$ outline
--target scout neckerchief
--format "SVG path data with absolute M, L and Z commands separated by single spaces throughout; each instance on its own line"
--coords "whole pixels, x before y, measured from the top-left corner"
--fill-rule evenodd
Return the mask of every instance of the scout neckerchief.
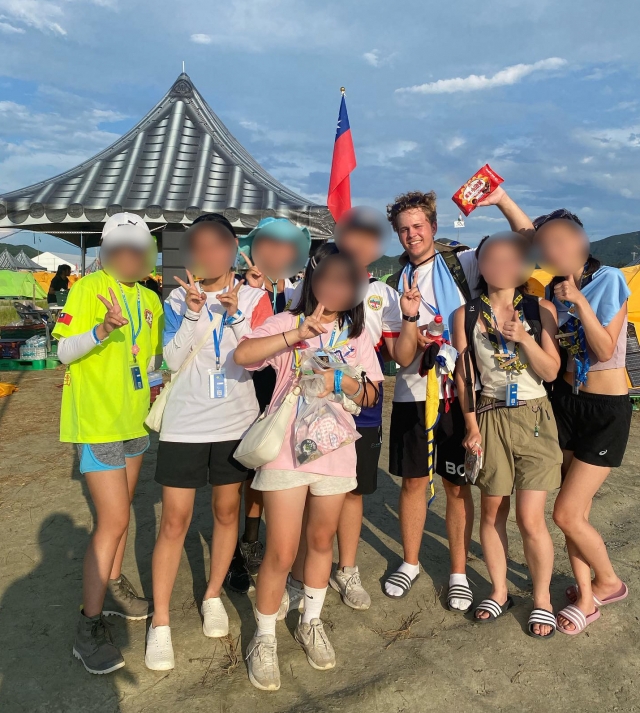
M 569 308 L 570 317 L 559 330 L 559 343 L 574 360 L 574 369 L 573 392 L 577 394 L 580 386 L 586 383 L 589 370 L 591 366 L 587 348 L 586 336 L 581 322 L 576 314 L 575 305 L 563 300 L 563 304 Z M 593 279 L 593 273 L 587 274 L 588 263 L 586 263 L 580 280 L 579 291 Z
M 137 329 L 135 328 L 132 314 L 122 286 L 121 282 L 117 281 L 125 307 L 129 321 L 131 332 L 131 340 L 132 342 L 131 351 L 134 363 L 137 361 L 137 356 L 140 351 L 140 347 L 137 345 L 136 341 L 141 331 L 142 326 L 141 303 L 141 295 L 139 283 L 136 283 L 137 304 L 138 324 Z
M 500 330 L 489 299 L 486 294 L 482 294 L 481 299 L 483 303 L 483 308 L 482 315 L 487 331 L 487 336 L 493 347 L 494 351 L 494 356 L 498 363 L 499 368 L 508 372 L 520 372 L 525 371 L 528 365 L 520 360 L 519 345 L 516 343 L 514 347 L 514 352 L 510 352 L 506 342 Z M 518 311 L 520 320 L 524 322 L 523 313 L 519 306 L 522 301 L 523 297 L 521 293 L 516 291 L 513 302 L 513 308 Z

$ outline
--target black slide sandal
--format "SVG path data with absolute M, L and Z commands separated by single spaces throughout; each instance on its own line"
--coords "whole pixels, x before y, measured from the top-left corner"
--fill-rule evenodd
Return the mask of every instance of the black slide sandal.
M 467 613 L 473 604 L 473 597 L 471 589 L 468 586 L 456 584 L 450 586 L 447 595 L 447 606 L 450 611 L 461 613 Z M 469 602 L 469 606 L 465 609 L 463 609 L 452 607 L 451 602 L 452 599 L 456 599 Z
M 383 588 L 383 592 L 388 598 L 395 599 L 402 599 L 409 593 L 413 585 L 419 577 L 419 572 L 413 580 L 405 572 L 397 571 L 392 574 L 389 577 L 385 582 Z M 401 595 L 392 595 L 387 592 L 386 587 L 387 582 L 388 583 L 403 590 Z
M 514 601 L 511 596 L 508 596 L 506 601 L 502 606 L 492 599 L 485 599 L 474 609 L 473 618 L 474 623 L 483 624 L 492 623 L 504 614 L 515 605 Z M 477 611 L 484 611 L 488 613 L 489 617 L 485 619 L 476 618 Z
M 534 608 L 531 613 L 528 620 L 528 633 L 532 638 L 545 639 L 550 639 L 555 635 L 557 627 L 556 617 L 553 612 L 538 608 Z M 533 627 L 535 624 L 544 625 L 552 627 L 552 631 L 546 635 L 537 634 L 533 632 Z

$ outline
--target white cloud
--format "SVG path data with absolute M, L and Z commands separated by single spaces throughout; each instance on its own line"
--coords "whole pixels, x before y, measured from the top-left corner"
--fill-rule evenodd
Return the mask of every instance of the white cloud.
M 13 26 L 9 23 L 0 20 L 0 31 L 4 34 L 24 34 L 25 30 L 21 28 Z
M 61 5 L 47 0 L 0 0 L 0 9 L 12 20 L 38 30 L 64 36 L 68 33 L 59 23 L 64 14 Z
M 199 33 L 195 33 L 197 34 L 192 34 L 190 38 L 193 43 L 199 44 L 203 44 L 207 45 L 212 43 L 213 41 L 211 36 L 207 34 Z
M 412 152 L 417 148 L 419 144 L 413 141 L 405 140 L 398 140 L 385 143 L 379 143 L 375 145 L 364 147 L 361 152 L 363 156 L 362 165 L 384 166 L 391 166 L 395 160 L 400 159 Z
M 594 157 L 592 156 L 586 156 L 582 158 L 580 162 L 582 164 L 588 164 L 592 162 Z
M 577 136 L 582 142 L 608 151 L 629 148 L 640 148 L 640 125 L 633 125 L 628 127 L 598 129 L 589 131 L 581 130 L 577 132 Z
M 398 93 L 438 94 L 476 91 L 515 84 L 534 72 L 558 70 L 568 63 L 565 59 L 553 57 L 530 64 L 519 64 L 510 66 L 489 77 L 485 75 L 477 75 L 473 74 L 463 78 L 462 77 L 440 80 L 429 83 L 396 89 Z
M 567 165 L 562 165 L 564 166 L 556 166 L 552 167 L 552 173 L 557 174 L 561 174 L 566 173 L 567 169 Z
M 392 59 L 396 56 L 396 53 L 392 53 L 387 55 L 382 55 L 379 49 L 374 49 L 367 52 L 363 53 L 362 57 L 367 63 L 376 68 L 390 63 Z
M 462 146 L 467 142 L 463 137 L 458 136 L 454 136 L 446 142 L 445 146 L 448 151 L 453 151 Z

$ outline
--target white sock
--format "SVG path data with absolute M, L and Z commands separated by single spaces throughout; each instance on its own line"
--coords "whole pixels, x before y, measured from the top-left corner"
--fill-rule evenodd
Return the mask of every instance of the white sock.
M 320 617 L 324 602 L 327 590 L 327 587 L 320 589 L 311 588 L 304 584 L 304 609 L 301 618 L 301 623 L 310 624 L 313 619 L 320 619 Z
M 449 588 L 453 585 L 458 585 L 469 586 L 466 574 L 460 573 L 450 574 L 449 583 Z M 451 603 L 452 607 L 461 611 L 467 611 L 471 605 L 471 601 L 452 598 Z
M 413 565 L 403 561 L 397 571 L 402 572 L 409 576 L 412 581 L 418 576 L 420 568 L 419 569 L 419 564 Z M 404 590 L 397 586 L 396 585 L 385 582 L 385 590 L 391 597 L 398 597 L 403 594 Z
M 261 614 L 256 608 L 255 613 L 257 628 L 255 636 L 271 635 L 275 637 L 276 629 L 277 612 L 270 615 Z

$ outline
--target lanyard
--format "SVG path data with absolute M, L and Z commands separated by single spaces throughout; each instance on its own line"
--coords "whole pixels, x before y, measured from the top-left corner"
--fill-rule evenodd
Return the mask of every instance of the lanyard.
M 131 337 L 132 343 L 131 352 L 135 363 L 137 360 L 136 358 L 141 348 L 135 343 L 141 331 L 142 326 L 141 303 L 141 297 L 140 286 L 136 282 L 137 302 L 138 326 L 135 330 L 132 314 L 127 300 L 121 283 L 118 280 L 118 284 L 128 317 L 131 331 Z
M 488 312 L 484 307 L 482 315 L 485 322 L 488 337 L 494 349 L 496 359 L 500 368 L 506 371 L 516 371 L 520 372 L 526 369 L 528 365 L 520 361 L 519 346 L 516 342 L 513 353 L 508 350 L 507 343 L 499 329 L 498 324 L 489 299 L 484 293 L 481 297 L 482 302 L 488 307 Z M 513 301 L 513 309 L 517 309 L 523 298 L 521 293 L 517 292 Z M 523 321 L 523 316 L 522 311 L 518 310 L 521 321 Z
M 217 329 L 213 329 L 213 339 L 216 362 L 216 371 L 220 371 L 220 364 L 221 352 L 220 348 L 224 331 L 226 317 L 227 315 L 225 310 L 222 316 L 219 332 L 219 334 Z M 207 313 L 211 323 L 213 320 L 213 316 L 207 305 Z
M 346 326 L 340 333 L 338 337 L 338 341 L 336 342 L 337 331 L 338 327 L 338 321 L 336 320 L 334 327 L 327 346 L 328 349 L 333 349 L 342 346 L 348 342 L 348 337 L 349 325 Z M 325 348 L 324 347 L 322 337 L 322 335 L 319 335 L 321 349 Z M 347 337 L 343 339 L 342 338 L 345 333 L 347 334 Z
M 272 287 L 272 301 L 273 315 L 277 314 L 277 308 L 276 304 L 277 300 L 277 291 L 278 279 L 274 282 L 268 275 L 266 279 L 268 279 Z
M 564 347 L 574 360 L 574 376 L 573 393 L 578 394 L 580 385 L 586 384 L 587 376 L 591 366 L 590 359 L 587 349 L 586 337 L 583 326 L 580 320 L 574 313 L 574 308 L 572 304 L 562 300 L 563 305 L 569 308 L 570 317 L 559 330 L 560 339 L 559 344 Z M 580 281 L 579 290 L 591 281 L 593 275 L 587 275 L 588 261 L 584 266 Z

